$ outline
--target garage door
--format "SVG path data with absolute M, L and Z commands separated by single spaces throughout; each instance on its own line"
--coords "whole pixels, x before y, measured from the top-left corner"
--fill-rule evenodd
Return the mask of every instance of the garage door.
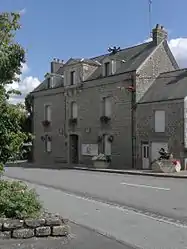
M 165 148 L 163 149 L 168 150 L 168 143 L 160 142 L 152 142 L 151 147 L 151 161 L 155 160 L 156 158 L 157 160 L 160 155 L 159 156 L 159 151 L 161 148 Z

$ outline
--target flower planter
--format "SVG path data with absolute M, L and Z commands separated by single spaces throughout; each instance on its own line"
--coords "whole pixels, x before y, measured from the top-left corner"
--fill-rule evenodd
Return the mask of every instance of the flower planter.
M 108 168 L 109 164 L 107 161 L 97 160 L 96 159 L 93 163 L 95 168 L 98 168 L 103 169 Z

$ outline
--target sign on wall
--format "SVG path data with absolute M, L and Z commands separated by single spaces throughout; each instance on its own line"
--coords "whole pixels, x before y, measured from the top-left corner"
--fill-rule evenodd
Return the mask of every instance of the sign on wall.
M 184 99 L 184 147 L 187 148 L 187 95 Z
M 98 144 L 82 144 L 82 155 L 93 156 L 98 155 Z

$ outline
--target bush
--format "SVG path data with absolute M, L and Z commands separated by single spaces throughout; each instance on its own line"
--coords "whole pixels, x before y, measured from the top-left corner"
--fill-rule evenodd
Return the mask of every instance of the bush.
M 10 218 L 17 219 L 32 218 L 36 217 L 40 215 L 42 210 L 42 206 L 35 191 L 33 190 L 29 190 L 26 184 L 23 183 L 19 181 L 12 181 L 0 180 L 0 217 Z

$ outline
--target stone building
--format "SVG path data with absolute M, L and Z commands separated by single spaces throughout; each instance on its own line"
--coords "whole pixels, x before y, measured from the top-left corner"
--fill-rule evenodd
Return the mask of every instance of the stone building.
M 66 165 L 92 165 L 91 157 L 94 155 L 101 152 L 111 157 L 111 167 L 124 169 L 138 167 L 142 167 L 140 147 L 141 141 L 149 142 L 149 137 L 142 135 L 144 128 L 148 129 L 144 118 L 148 112 L 146 108 L 138 107 L 140 102 L 142 107 L 145 96 L 155 84 L 155 80 L 162 72 L 177 70 L 178 66 L 167 44 L 167 33 L 162 26 L 158 25 L 153 29 L 153 40 L 139 45 L 123 49 L 115 47 L 110 49 L 107 54 L 87 59 L 83 58 L 79 59 L 72 58 L 65 62 L 58 60 L 51 61 L 51 72 L 46 75 L 44 80 L 32 93 L 34 101 L 33 108 L 34 112 L 33 127 L 35 137 L 34 144 L 34 161 L 41 165 L 59 165 L 60 168 Z M 143 131 L 136 134 L 140 126 Z M 139 109 L 141 114 L 138 113 Z

